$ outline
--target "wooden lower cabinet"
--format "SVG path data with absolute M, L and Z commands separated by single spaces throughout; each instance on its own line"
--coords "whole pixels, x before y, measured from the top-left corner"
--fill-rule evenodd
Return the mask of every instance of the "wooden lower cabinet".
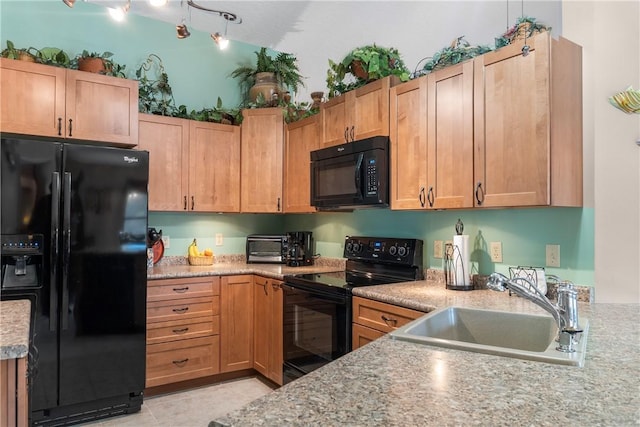
M 18 359 L 8 359 L 0 361 L 0 427 L 26 427 L 28 423 L 27 358 L 23 357 Z
M 352 344 L 354 350 L 424 315 L 423 312 L 377 301 L 359 297 L 353 297 L 353 321 Z
M 254 369 L 277 384 L 282 386 L 283 378 L 282 366 L 283 362 L 283 294 L 281 281 L 254 275 L 254 284 L 253 288 L 254 298 Z
M 148 281 L 147 304 L 147 345 L 146 368 L 146 387 L 152 387 L 216 374 L 220 372 L 220 277 L 210 277 L 156 280 Z
M 253 318 L 253 275 L 239 275 L 237 276 L 225 276 L 221 278 L 220 297 L 221 310 L 220 327 L 220 369 L 221 373 L 253 368 L 253 331 L 254 327 Z

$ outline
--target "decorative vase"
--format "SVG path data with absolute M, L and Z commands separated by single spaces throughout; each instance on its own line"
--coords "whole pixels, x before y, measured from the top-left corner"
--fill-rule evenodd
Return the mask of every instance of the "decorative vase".
M 276 102 L 281 91 L 274 73 L 267 72 L 256 73 L 255 84 L 249 89 L 249 97 L 252 102 L 255 102 L 261 93 L 266 103 L 271 103 L 275 98 Z
M 314 109 L 319 109 L 322 101 L 323 96 L 323 92 L 312 92 L 310 95 L 313 101 L 311 108 Z
M 105 74 L 106 70 L 104 62 L 101 58 L 87 57 L 89 58 L 80 58 L 78 61 L 78 70 L 100 74 Z

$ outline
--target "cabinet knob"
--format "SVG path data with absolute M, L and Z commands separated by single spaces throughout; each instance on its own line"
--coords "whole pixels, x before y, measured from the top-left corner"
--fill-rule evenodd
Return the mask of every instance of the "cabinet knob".
M 355 127 L 353 126 L 351 126 L 350 133 L 350 139 L 352 143 L 354 140 Z
M 193 212 L 195 205 L 195 203 L 194 196 L 191 196 L 191 209 Z
M 425 188 L 423 187 L 421 187 L 419 193 L 419 200 L 421 207 L 425 207 Z
M 345 142 L 349 142 L 349 130 L 348 126 L 346 127 L 345 128 L 344 136 Z
M 58 136 L 62 136 L 61 130 L 62 126 L 62 118 L 59 117 L 58 120 Z
M 69 121 L 68 136 L 71 137 L 72 135 L 72 119 L 69 119 Z
M 184 199 L 184 205 L 183 209 L 186 210 L 187 210 L 187 197 L 185 194 Z

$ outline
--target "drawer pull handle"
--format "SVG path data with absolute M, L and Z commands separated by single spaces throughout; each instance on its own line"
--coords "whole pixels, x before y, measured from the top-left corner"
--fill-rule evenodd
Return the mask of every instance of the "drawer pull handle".
M 392 324 L 395 325 L 397 324 L 397 319 L 389 318 L 384 315 L 381 316 L 381 317 L 384 322 L 388 324 L 390 323 L 394 323 Z
M 187 358 L 180 360 L 176 360 L 172 361 L 172 363 L 178 366 L 186 364 L 188 362 L 189 358 Z
M 183 293 L 189 290 L 189 287 L 187 286 L 180 288 L 173 288 L 173 291 L 179 293 Z
M 187 327 L 179 329 L 173 329 L 173 333 L 177 334 L 181 334 L 186 332 L 190 329 Z
M 181 308 L 174 308 L 172 311 L 176 313 L 183 313 L 187 311 L 188 311 L 189 307 L 185 307 Z

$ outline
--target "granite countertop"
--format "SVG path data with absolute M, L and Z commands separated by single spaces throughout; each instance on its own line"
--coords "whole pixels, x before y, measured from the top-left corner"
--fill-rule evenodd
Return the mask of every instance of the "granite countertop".
M 487 425 L 637 425 L 640 421 L 640 331 L 640 304 L 595 304 L 579 303 L 580 317 L 590 320 L 585 365 L 581 368 L 448 349 L 394 340 L 387 335 L 297 380 L 210 424 L 214 426 L 306 426 L 311 425 L 344 426 Z M 354 294 L 425 311 L 452 305 L 478 307 L 540 314 L 547 312 L 523 298 L 487 290 L 451 291 L 433 282 L 421 281 L 354 289 Z
M 150 280 L 217 275 L 231 275 L 254 274 L 276 279 L 281 279 L 286 275 L 322 272 L 337 271 L 344 270 L 344 261 L 331 259 L 318 262 L 314 266 L 291 267 L 281 264 L 263 264 L 255 263 L 249 264 L 241 262 L 217 262 L 209 266 L 192 266 L 187 264 L 157 265 L 147 270 L 147 278 Z
M 0 360 L 19 358 L 26 357 L 29 350 L 29 341 L 30 319 L 31 305 L 29 300 L 12 300 L 8 301 L 0 301 Z

